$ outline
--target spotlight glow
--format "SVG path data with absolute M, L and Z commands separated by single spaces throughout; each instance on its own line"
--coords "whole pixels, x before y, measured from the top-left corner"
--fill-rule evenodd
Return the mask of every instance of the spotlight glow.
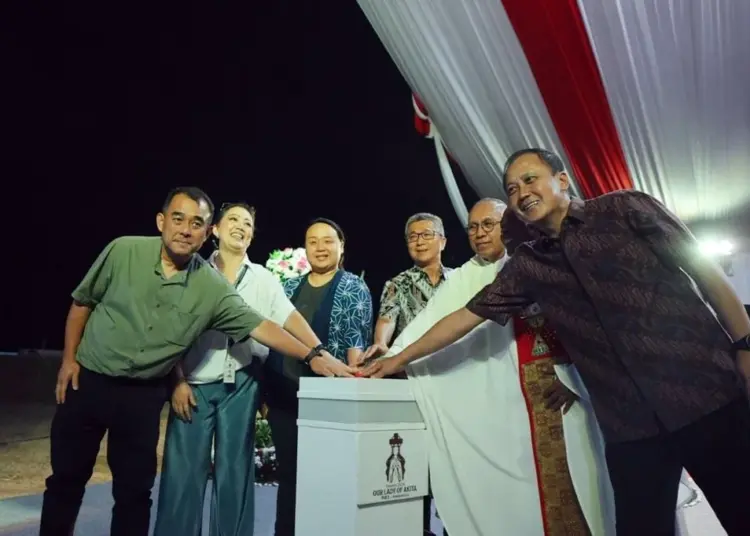
M 700 250 L 704 255 L 712 257 L 719 257 L 731 255 L 734 251 L 734 245 L 727 238 L 722 240 L 705 240 L 700 243 Z

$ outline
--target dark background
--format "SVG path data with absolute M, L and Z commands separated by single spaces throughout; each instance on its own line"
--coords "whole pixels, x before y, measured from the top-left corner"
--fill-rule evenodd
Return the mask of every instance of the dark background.
M 83 2 L 40 5 L 8 4 L 3 19 L 3 204 L 7 218 L 0 351 L 34 347 L 61 348 L 70 293 L 104 245 L 116 236 L 156 234 L 154 217 L 170 187 L 193 184 L 204 188 L 216 203 L 244 200 L 258 207 L 257 233 L 248 255 L 261 264 L 274 248 L 302 245 L 306 222 L 321 215 L 337 221 L 347 234 L 346 267 L 357 274 L 364 270 L 376 304 L 384 281 L 410 265 L 403 239 L 404 220 L 414 212 L 429 211 L 444 217 L 449 241 L 444 263 L 456 267 L 471 256 L 467 241 L 443 185 L 432 143 L 414 131 L 410 90 L 355 2 L 311 2 L 276 0 L 269 2 L 115 4 Z M 459 177 L 468 205 L 477 198 Z

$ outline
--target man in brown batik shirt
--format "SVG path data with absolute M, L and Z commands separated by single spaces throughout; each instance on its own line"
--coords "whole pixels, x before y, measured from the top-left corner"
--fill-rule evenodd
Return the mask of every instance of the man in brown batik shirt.
M 569 180 L 559 156 L 540 149 L 526 149 L 511 156 L 505 166 L 504 183 L 512 210 L 539 233 L 537 239 L 520 246 L 495 280 L 460 310 L 438 322 L 424 337 L 395 357 L 373 364 L 364 374 L 393 373 L 409 361 L 434 352 L 458 339 L 487 318 L 504 325 L 512 315 L 535 301 L 566 349 L 586 385 L 607 444 L 607 463 L 615 492 L 618 536 L 670 536 L 674 534 L 674 507 L 682 467 L 692 475 L 730 536 L 750 534 L 750 411 L 746 393 L 750 377 L 750 319 L 720 267 L 698 253 L 695 240 L 684 224 L 652 197 L 636 191 L 621 191 L 584 201 L 569 198 Z

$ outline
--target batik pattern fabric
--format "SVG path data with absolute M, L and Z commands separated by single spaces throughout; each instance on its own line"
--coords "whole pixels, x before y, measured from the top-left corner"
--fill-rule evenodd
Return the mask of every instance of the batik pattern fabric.
M 736 371 L 729 337 L 699 292 L 689 274 L 700 276 L 702 259 L 696 239 L 684 224 L 655 199 L 638 191 L 620 191 L 585 201 L 573 198 L 558 237 L 536 233 L 537 239 L 520 244 L 495 280 L 470 301 L 466 307 L 478 316 L 502 324 L 535 302 L 566 350 L 588 390 L 599 425 L 608 443 L 624 442 L 658 436 L 663 430 L 673 432 L 745 396 L 744 388 Z
M 591 533 L 577 497 L 570 473 L 563 429 L 562 411 L 553 411 L 545 407 L 544 391 L 555 383 L 554 365 L 565 360 L 562 349 L 540 315 L 513 318 L 513 325 L 518 353 L 520 383 L 528 411 L 543 523 L 546 536 L 589 536 Z
M 371 293 L 363 279 L 349 272 L 343 272 L 335 289 L 328 327 L 328 334 L 327 349 L 335 357 L 345 363 L 347 362 L 347 349 L 352 348 L 364 349 L 371 343 L 372 333 L 373 308 Z M 301 277 L 285 281 L 283 286 L 287 296 L 291 299 L 297 289 L 307 278 Z
M 427 273 L 415 265 L 397 275 L 385 283 L 381 296 L 379 317 L 395 322 L 394 340 L 403 330 L 421 311 L 452 271 L 450 268 L 442 267 L 441 275 L 437 283 L 433 285 Z

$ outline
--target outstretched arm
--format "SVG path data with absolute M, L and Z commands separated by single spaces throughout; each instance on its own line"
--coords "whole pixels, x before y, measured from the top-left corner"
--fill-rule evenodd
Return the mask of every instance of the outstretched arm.
M 459 340 L 484 321 L 482 317 L 476 315 L 466 308 L 462 308 L 445 317 L 438 322 L 418 340 L 407 347 L 404 351 L 397 355 L 382 361 L 378 361 L 372 364 L 363 371 L 364 376 L 379 378 L 403 371 L 409 363 L 438 351 Z

